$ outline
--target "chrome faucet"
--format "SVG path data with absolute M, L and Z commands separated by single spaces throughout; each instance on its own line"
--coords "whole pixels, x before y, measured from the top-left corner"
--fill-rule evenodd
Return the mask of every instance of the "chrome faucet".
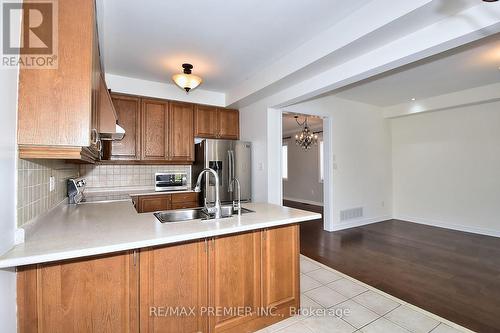
M 241 215 L 241 189 L 239 180 L 237 178 L 233 178 L 231 181 L 229 186 L 234 189 L 234 184 L 238 185 L 237 186 L 238 194 L 238 199 L 237 204 L 234 199 L 233 201 L 232 204 L 233 205 L 233 209 L 234 211 L 238 211 L 238 215 Z
M 219 192 L 219 178 L 217 173 L 213 169 L 209 168 L 204 168 L 200 173 L 197 180 L 196 185 L 194 189 L 195 192 L 201 192 L 201 181 L 205 173 L 210 173 L 214 175 L 215 181 L 215 193 L 216 197 L 214 206 L 209 206 L 205 197 L 205 202 L 204 209 L 208 214 L 215 215 L 215 218 L 221 218 L 221 206 Z

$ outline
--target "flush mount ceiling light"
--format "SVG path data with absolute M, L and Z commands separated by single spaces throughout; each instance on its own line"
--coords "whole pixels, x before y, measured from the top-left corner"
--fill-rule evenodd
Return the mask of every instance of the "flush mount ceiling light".
M 185 63 L 186 64 L 182 64 L 183 69 L 183 73 L 173 75 L 172 78 L 176 85 L 183 89 L 188 93 L 191 90 L 196 88 L 202 83 L 202 79 L 198 76 L 192 74 L 193 65 Z
M 483 0 L 483 2 L 496 2 L 499 0 Z
M 305 151 L 306 150 L 310 149 L 312 145 L 317 145 L 318 141 L 318 135 L 311 131 L 308 125 L 307 120 L 307 115 L 305 118 L 304 122 L 300 123 L 298 119 L 300 117 L 298 116 L 294 116 L 295 119 L 297 123 L 300 127 L 303 127 L 301 133 L 295 135 L 295 141 L 297 145 L 302 147 Z

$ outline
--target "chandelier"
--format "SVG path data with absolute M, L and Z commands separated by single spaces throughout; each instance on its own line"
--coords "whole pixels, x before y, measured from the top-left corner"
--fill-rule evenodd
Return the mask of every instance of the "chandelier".
M 302 131 L 299 133 L 295 135 L 295 140 L 296 144 L 306 150 L 310 149 L 312 145 L 317 145 L 318 141 L 318 135 L 311 131 L 308 125 L 307 120 L 307 115 L 305 118 L 304 122 L 300 123 L 298 119 L 300 117 L 298 116 L 294 116 L 295 119 L 297 123 L 301 128 L 302 126 Z

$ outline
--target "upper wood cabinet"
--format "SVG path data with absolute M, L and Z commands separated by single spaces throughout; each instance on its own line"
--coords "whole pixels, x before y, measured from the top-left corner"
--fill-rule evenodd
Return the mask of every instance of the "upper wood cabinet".
M 142 144 L 141 155 L 141 160 L 168 160 L 169 156 L 169 138 L 168 134 L 169 124 L 169 107 L 168 102 L 164 102 L 158 100 L 142 99 L 141 106 L 141 120 L 142 124 L 141 131 L 141 140 Z
M 235 140 L 239 139 L 239 111 L 230 109 L 220 109 L 219 107 L 217 116 L 218 130 L 218 138 L 229 139 L 235 139 Z
M 140 332 L 172 332 L 181 333 L 208 332 L 206 318 L 201 312 L 201 308 L 206 308 L 208 291 L 207 276 L 207 249 L 204 240 L 177 245 L 141 250 L 140 259 Z M 175 315 L 176 314 L 162 315 L 168 308 L 173 309 L 186 309 L 195 308 L 195 314 Z
M 195 137 L 204 138 L 233 139 L 239 139 L 239 110 L 225 109 L 210 106 L 200 105 L 195 105 L 195 119 L 194 121 Z
M 97 146 L 97 121 L 100 67 L 94 4 L 94 0 L 68 0 L 58 2 L 58 44 L 57 69 L 36 69 L 20 67 L 18 99 L 18 134 L 19 154 L 21 158 L 36 158 L 81 159 L 89 162 L 98 157 Z M 85 147 L 87 151 L 79 154 Z
M 140 126 L 141 122 L 140 111 L 140 99 L 135 97 L 120 95 L 116 94 L 112 94 L 112 101 L 118 117 L 118 124 L 125 129 L 125 135 L 123 139 L 118 141 L 106 142 L 112 147 L 105 146 L 111 150 L 104 155 L 110 155 L 109 158 L 115 160 L 140 160 Z
M 47 264 L 24 268 L 18 270 L 17 279 L 19 319 L 19 332 L 51 332 L 55 333 L 76 332 L 139 332 L 139 306 L 137 297 L 139 285 L 138 259 L 131 252 L 121 253 L 84 259 Z
M 201 105 L 195 105 L 195 112 L 194 127 L 195 137 L 204 138 L 217 138 L 218 131 L 217 128 L 218 124 L 217 117 L 217 109 L 216 107 Z
M 194 109 L 192 104 L 177 102 L 170 102 L 170 115 L 169 138 L 169 160 L 174 161 L 194 161 L 194 132 L 193 128 L 194 116 Z

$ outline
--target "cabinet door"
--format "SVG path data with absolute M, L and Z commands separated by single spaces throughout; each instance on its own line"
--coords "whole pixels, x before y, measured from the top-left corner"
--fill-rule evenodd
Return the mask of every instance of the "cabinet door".
M 169 159 L 173 161 L 194 161 L 194 133 L 193 129 L 194 107 L 192 104 L 175 102 L 170 102 L 170 116 L 169 139 L 170 140 Z
M 140 109 L 139 98 L 112 94 L 112 99 L 118 118 L 118 124 L 125 129 L 126 133 L 123 139 L 118 141 L 112 141 L 111 146 L 110 159 L 127 160 L 136 160 L 140 159 Z
M 262 232 L 263 245 L 262 260 L 263 306 L 271 308 L 273 307 L 278 308 L 294 306 L 298 309 L 299 303 L 299 233 L 298 224 L 289 226 L 267 229 Z
M 138 199 L 138 212 L 140 213 L 151 212 L 162 211 L 171 209 L 171 195 L 152 195 L 150 196 L 140 196 Z
M 250 325 L 251 321 L 257 318 L 257 313 L 261 304 L 261 240 L 260 232 L 251 232 L 247 233 L 215 238 L 211 242 L 209 260 L 209 270 L 210 306 L 214 308 L 235 309 L 229 313 L 217 316 L 209 315 L 209 322 L 210 332 L 245 332 L 245 324 Z M 237 309 L 249 309 L 253 311 L 238 313 Z
M 195 137 L 204 138 L 216 138 L 218 133 L 217 126 L 217 109 L 216 107 L 200 105 L 195 105 L 194 133 Z
M 169 332 L 184 333 L 207 332 L 206 318 L 201 310 L 207 303 L 207 253 L 204 241 L 193 242 L 170 246 L 141 250 L 140 259 L 140 332 Z M 174 312 L 185 309 L 188 313 Z M 194 315 L 188 310 L 194 308 Z
M 164 101 L 143 99 L 141 104 L 141 117 L 142 129 L 141 133 L 142 141 L 141 160 L 168 160 L 168 135 L 167 135 L 169 119 L 168 112 L 168 103 Z
M 217 120 L 218 124 L 218 137 L 224 139 L 239 139 L 239 110 L 223 109 L 218 109 L 218 116 Z
M 46 264 L 35 267 L 21 269 L 18 273 L 18 296 L 19 332 L 50 332 L 54 333 L 77 332 L 139 332 L 138 283 L 138 264 L 132 253 L 126 253 L 94 257 L 90 259 L 69 261 L 60 263 Z

